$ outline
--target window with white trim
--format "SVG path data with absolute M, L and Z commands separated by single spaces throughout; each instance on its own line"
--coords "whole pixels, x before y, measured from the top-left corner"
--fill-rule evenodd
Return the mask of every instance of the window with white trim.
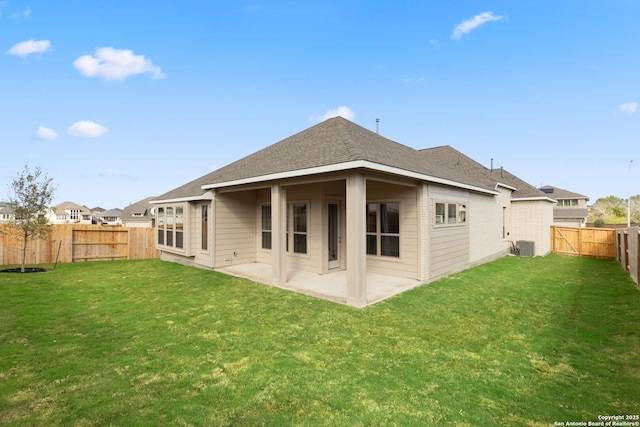
M 400 253 L 400 227 L 399 202 L 387 202 L 385 203 L 367 203 L 366 212 L 366 249 L 368 255 L 399 257 Z
M 453 203 L 436 202 L 435 205 L 435 210 L 434 221 L 436 225 L 453 224 L 461 224 L 466 223 L 466 205 Z
M 307 254 L 307 238 L 308 210 L 308 203 L 304 202 L 298 202 L 294 203 L 289 203 L 287 211 L 287 252 L 291 246 L 293 248 L 293 253 L 303 254 Z M 289 245 L 289 238 L 293 242 Z M 289 212 L 291 212 L 291 216 L 289 217 Z M 292 233 L 288 232 L 292 229 Z
M 271 205 L 261 205 L 261 245 L 262 249 L 272 249 L 272 224 L 271 209 Z
M 157 240 L 158 244 L 170 248 L 183 249 L 184 245 L 184 208 L 181 204 L 174 206 L 167 206 L 159 207 L 157 211 Z
M 287 204 L 286 209 L 286 252 L 290 252 L 293 247 L 292 253 L 303 254 L 307 253 L 309 211 L 307 202 L 292 202 Z M 261 238 L 261 249 L 272 249 L 272 210 L 270 204 L 265 204 L 261 206 L 260 216 Z

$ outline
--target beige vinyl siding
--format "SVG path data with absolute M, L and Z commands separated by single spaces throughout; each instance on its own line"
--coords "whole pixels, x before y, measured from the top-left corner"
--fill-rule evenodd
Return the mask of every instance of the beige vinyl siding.
M 510 196 L 512 190 L 499 186 L 500 195 L 494 196 L 479 194 L 469 194 L 469 205 L 467 209 L 470 235 L 470 265 L 475 265 L 499 258 L 509 253 L 510 235 L 503 237 L 503 214 L 504 220 L 505 233 L 511 233 L 511 206 Z
M 469 222 L 461 224 L 450 224 L 435 225 L 435 203 L 453 203 L 466 205 L 469 214 L 469 194 L 464 191 L 437 185 L 429 185 L 429 193 L 430 230 L 429 237 L 429 279 L 432 280 L 468 268 L 470 263 L 470 241 Z
M 553 203 L 543 200 L 524 201 L 514 200 L 512 205 L 513 225 L 512 239 L 515 241 L 521 240 L 534 241 L 535 256 L 543 256 L 549 253 L 550 249 L 550 228 L 553 222 Z
M 372 180 L 367 180 L 367 202 L 400 202 L 400 258 L 367 255 L 367 272 L 385 274 L 414 279 L 418 279 L 420 274 L 418 262 L 419 252 L 419 236 L 417 201 L 417 188 L 413 186 L 408 186 Z
M 255 191 L 240 191 L 227 193 L 218 193 L 214 204 L 215 208 L 215 266 L 218 267 L 233 264 L 256 262 L 256 252 L 255 248 L 256 236 L 255 207 Z

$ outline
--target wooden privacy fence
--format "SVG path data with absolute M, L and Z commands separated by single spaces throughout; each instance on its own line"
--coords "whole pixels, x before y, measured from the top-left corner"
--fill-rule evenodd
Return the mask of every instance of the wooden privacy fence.
M 631 227 L 629 228 L 616 230 L 616 258 L 624 269 L 630 272 L 631 277 L 637 285 L 640 285 L 640 232 L 638 227 Z
M 560 254 L 612 259 L 616 257 L 616 229 L 596 228 L 551 226 L 551 251 Z
M 640 285 L 640 232 L 638 227 L 633 227 L 626 229 L 588 228 L 582 228 L 551 226 L 551 251 L 560 254 L 602 258 L 617 259 L 623 268 L 629 272 L 636 285 Z
M 27 249 L 27 264 L 44 264 L 58 262 L 77 262 L 98 260 L 137 259 L 157 258 L 159 254 L 155 248 L 154 233 L 154 228 L 128 227 L 106 227 L 98 225 L 52 225 L 50 234 L 47 239 L 30 240 Z M 0 226 L 0 265 L 13 265 L 22 263 L 22 240 L 20 235 L 4 226 Z

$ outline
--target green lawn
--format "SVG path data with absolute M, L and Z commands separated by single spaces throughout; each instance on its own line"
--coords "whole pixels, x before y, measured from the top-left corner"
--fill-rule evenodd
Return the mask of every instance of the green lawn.
M 475 426 L 516 425 L 547 426 L 566 421 L 598 421 L 598 415 L 640 414 L 640 291 L 615 261 L 551 255 L 544 258 L 508 257 L 449 277 L 360 310 L 236 278 L 158 260 L 61 264 L 52 272 L 29 274 L 0 274 L 0 424 L 9 426 L 252 425 L 462 425 Z

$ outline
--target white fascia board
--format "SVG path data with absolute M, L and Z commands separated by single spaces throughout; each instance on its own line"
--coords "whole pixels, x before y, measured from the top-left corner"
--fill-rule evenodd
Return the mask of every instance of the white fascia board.
M 207 192 L 201 195 L 197 196 L 191 196 L 179 198 L 167 199 L 159 200 L 155 200 L 148 202 L 151 204 L 158 204 L 175 203 L 186 202 L 206 200 L 215 200 L 215 193 L 211 191 L 207 191 Z
M 299 170 L 290 171 L 224 182 L 213 184 L 202 185 L 201 189 L 210 189 L 254 183 L 265 181 L 275 180 L 333 172 L 363 168 L 397 175 L 411 178 L 470 190 L 498 196 L 499 192 L 454 181 L 405 170 L 362 160 L 348 162 Z
M 507 184 L 499 182 L 497 182 L 495 188 L 502 187 L 509 189 L 516 192 L 517 188 Z
M 531 197 L 517 198 L 513 198 L 512 200 L 513 202 L 522 201 L 547 201 L 552 203 L 556 203 L 557 201 L 548 197 L 544 197 L 540 196 L 542 197 Z

